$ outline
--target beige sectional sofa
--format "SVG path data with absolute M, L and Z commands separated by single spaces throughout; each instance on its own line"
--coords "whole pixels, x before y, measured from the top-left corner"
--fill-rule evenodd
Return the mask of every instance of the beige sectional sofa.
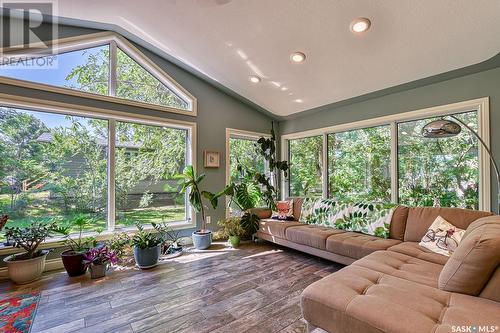
M 500 332 L 500 217 L 491 213 L 452 208 L 406 207 L 400 206 L 394 211 L 390 228 L 390 237 L 385 239 L 363 234 L 305 224 L 295 221 L 283 222 L 262 218 L 257 236 L 266 240 L 344 264 L 348 266 L 314 283 L 305 289 L 301 297 L 302 312 L 310 330 L 317 327 L 330 332 L 470 332 Z M 437 216 L 441 216 L 466 232 L 457 250 L 449 257 L 429 251 L 418 244 Z M 300 213 L 301 199 L 294 199 L 294 217 L 298 220 Z

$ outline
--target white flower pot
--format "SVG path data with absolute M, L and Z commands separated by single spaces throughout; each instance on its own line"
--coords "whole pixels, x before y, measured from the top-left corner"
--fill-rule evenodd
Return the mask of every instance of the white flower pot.
M 43 251 L 41 256 L 36 257 L 31 259 L 21 260 L 11 260 L 20 254 L 11 255 L 3 259 L 7 265 L 8 269 L 8 275 L 10 279 L 14 282 L 18 284 L 26 284 L 34 281 L 39 278 L 42 274 L 44 270 L 45 266 L 46 258 L 48 251 Z

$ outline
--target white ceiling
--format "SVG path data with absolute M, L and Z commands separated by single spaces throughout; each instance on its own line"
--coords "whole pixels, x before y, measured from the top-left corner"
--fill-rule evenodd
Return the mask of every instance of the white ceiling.
M 113 0 L 59 0 L 58 16 L 118 25 L 276 115 L 284 116 L 481 62 L 500 52 L 500 0 L 254 0 L 149 0 L 135 1 Z M 373 23 L 371 29 L 362 36 L 353 35 L 349 30 L 350 21 L 359 17 L 369 17 Z M 293 51 L 303 51 L 308 59 L 302 64 L 292 64 L 288 58 Z M 262 76 L 262 82 L 253 85 L 248 79 L 250 75 Z

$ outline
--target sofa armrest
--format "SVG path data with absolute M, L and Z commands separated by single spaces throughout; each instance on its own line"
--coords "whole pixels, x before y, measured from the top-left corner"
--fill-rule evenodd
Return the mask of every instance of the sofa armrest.
M 266 219 L 270 218 L 272 214 L 272 210 L 266 207 L 262 207 L 260 208 L 254 208 L 250 209 L 250 212 L 256 215 L 261 219 Z

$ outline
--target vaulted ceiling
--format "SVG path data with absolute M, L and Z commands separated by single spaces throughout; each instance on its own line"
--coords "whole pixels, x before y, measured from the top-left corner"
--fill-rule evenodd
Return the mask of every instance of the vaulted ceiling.
M 276 115 L 284 116 L 438 74 L 484 61 L 500 52 L 500 1 L 496 0 L 306 0 L 156 0 L 131 1 L 114 0 L 66 0 L 58 2 L 58 16 L 116 25 L 152 44 L 166 53 Z M 360 17 L 368 17 L 372 23 L 371 29 L 359 36 L 349 30 L 350 21 Z M 290 54 L 298 50 L 306 54 L 306 61 L 299 64 L 290 62 Z M 262 81 L 256 84 L 249 81 L 251 75 L 258 75 Z

